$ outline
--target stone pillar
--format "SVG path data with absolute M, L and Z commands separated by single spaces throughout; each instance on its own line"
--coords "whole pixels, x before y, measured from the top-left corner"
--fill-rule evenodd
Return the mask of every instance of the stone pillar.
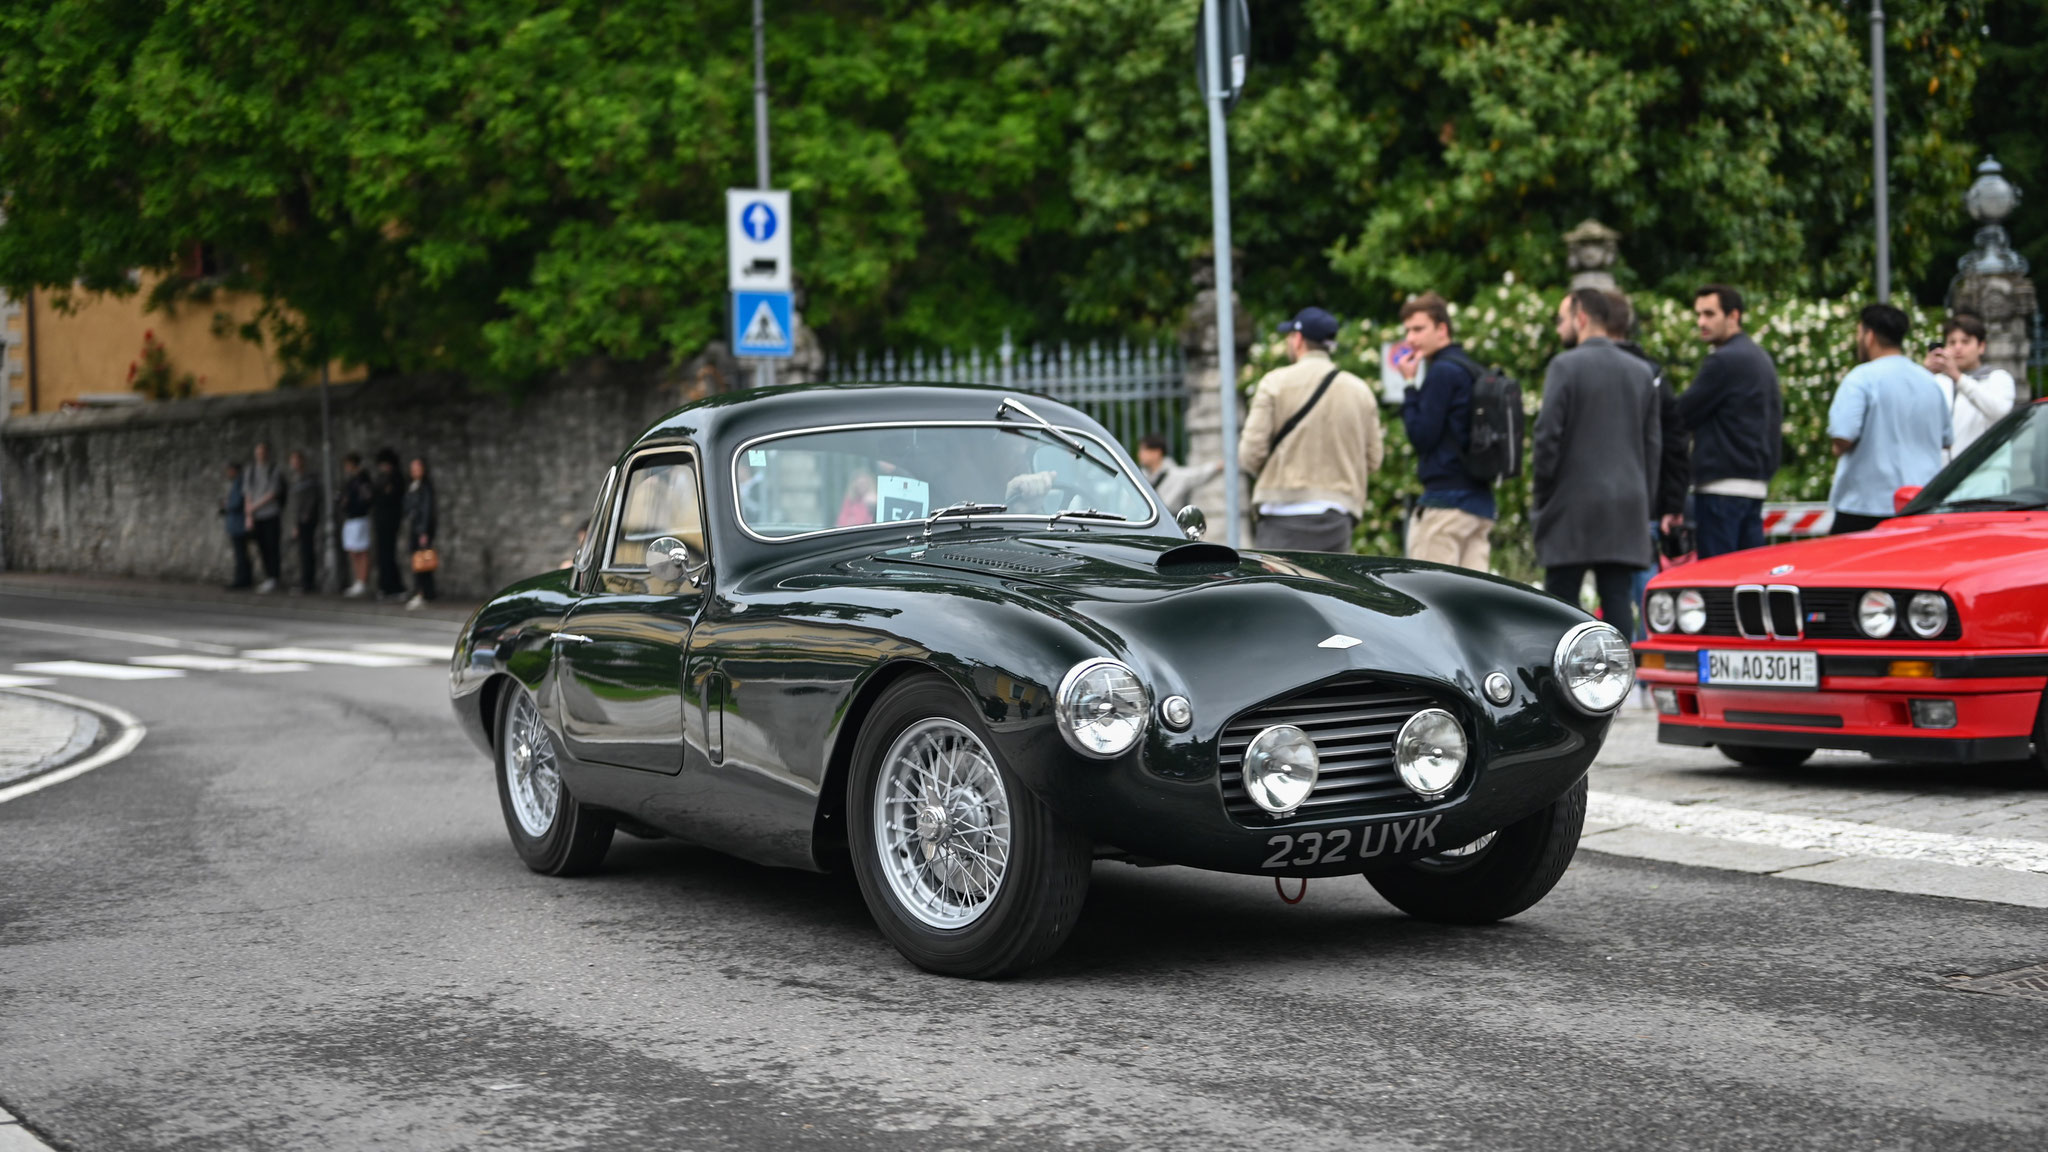
M 1988 330 L 1985 365 L 2008 371 L 2019 385 L 2021 400 L 2028 398 L 2028 369 L 2039 310 L 2027 260 L 2012 249 L 2003 223 L 2020 201 L 2020 192 L 2002 175 L 2002 166 L 1987 156 L 1965 198 L 1966 207 L 1979 225 L 1974 248 L 1959 260 L 1959 272 L 1951 284 L 1947 303 L 1951 312 L 1969 312 L 1983 319 Z
M 1184 463 L 1189 467 L 1220 469 L 1223 461 L 1222 428 L 1222 394 L 1219 385 L 1219 350 L 1213 264 L 1206 260 L 1197 262 L 1193 280 L 1198 290 L 1181 333 L 1184 354 L 1184 377 L 1188 403 L 1184 420 L 1188 447 Z M 1194 490 L 1193 501 L 1208 517 L 1207 540 L 1227 541 L 1225 519 L 1226 493 L 1220 472 Z M 1233 315 L 1236 362 L 1242 366 L 1252 338 L 1252 324 L 1233 293 Z M 1250 546 L 1250 483 L 1243 482 L 1240 505 L 1246 516 L 1240 528 L 1240 541 Z M 1239 400 L 1237 427 L 1242 430 L 1246 406 Z
M 1569 286 L 1573 290 L 1590 287 L 1606 291 L 1617 291 L 1618 285 L 1610 270 L 1617 261 L 1619 233 L 1590 217 L 1562 236 L 1568 250 L 1568 266 L 1572 273 Z

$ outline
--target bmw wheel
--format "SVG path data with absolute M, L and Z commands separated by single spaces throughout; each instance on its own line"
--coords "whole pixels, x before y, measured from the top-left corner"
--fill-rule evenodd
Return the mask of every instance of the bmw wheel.
M 1430 921 L 1459 924 L 1483 924 L 1512 917 L 1539 902 L 1560 880 L 1574 856 L 1583 827 L 1587 801 L 1587 782 L 1582 778 L 1569 792 L 1539 812 L 1461 847 L 1365 874 L 1379 894 L 1411 917 Z
M 532 871 L 564 877 L 597 870 L 609 849 L 614 829 L 612 818 L 578 803 L 561 778 L 561 758 L 557 744 L 530 692 L 517 684 L 504 692 L 498 710 L 496 752 L 498 789 L 503 815 L 516 851 Z
M 1069 937 L 1086 895 L 1092 854 L 1090 842 L 1064 826 L 1005 766 L 957 688 L 942 679 L 922 676 L 893 685 L 876 705 L 856 744 L 847 808 L 854 867 L 864 898 L 883 933 L 914 964 L 938 974 L 987 979 L 1015 974 L 1051 956 Z

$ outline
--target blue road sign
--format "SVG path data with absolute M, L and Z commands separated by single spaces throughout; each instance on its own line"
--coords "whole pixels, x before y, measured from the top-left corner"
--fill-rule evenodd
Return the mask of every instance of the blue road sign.
M 766 201 L 756 200 L 745 207 L 741 213 L 742 228 L 755 243 L 765 243 L 772 239 L 778 226 L 777 216 L 773 208 Z
M 733 346 L 735 356 L 751 358 L 788 358 L 793 356 L 794 342 L 791 292 L 742 292 L 733 293 Z

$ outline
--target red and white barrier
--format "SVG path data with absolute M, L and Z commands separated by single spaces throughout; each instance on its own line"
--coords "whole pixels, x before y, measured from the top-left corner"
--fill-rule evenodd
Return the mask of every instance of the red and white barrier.
M 1766 503 L 1762 512 L 1763 532 L 1768 537 L 1826 536 L 1832 527 L 1833 511 L 1826 503 L 1794 503 L 1772 504 Z

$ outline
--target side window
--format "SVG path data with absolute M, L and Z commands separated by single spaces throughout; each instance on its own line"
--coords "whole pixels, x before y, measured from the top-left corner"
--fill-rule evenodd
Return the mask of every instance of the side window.
M 588 576 L 599 548 L 599 542 L 606 528 L 604 520 L 617 477 L 617 468 L 609 468 L 603 480 L 589 516 L 582 527 L 572 565 L 579 577 Z
M 627 476 L 617 524 L 612 535 L 612 552 L 606 565 L 607 569 L 639 569 L 645 567 L 647 545 L 664 536 L 676 537 L 701 556 L 706 551 L 694 460 L 681 455 L 649 455 L 634 462 Z

